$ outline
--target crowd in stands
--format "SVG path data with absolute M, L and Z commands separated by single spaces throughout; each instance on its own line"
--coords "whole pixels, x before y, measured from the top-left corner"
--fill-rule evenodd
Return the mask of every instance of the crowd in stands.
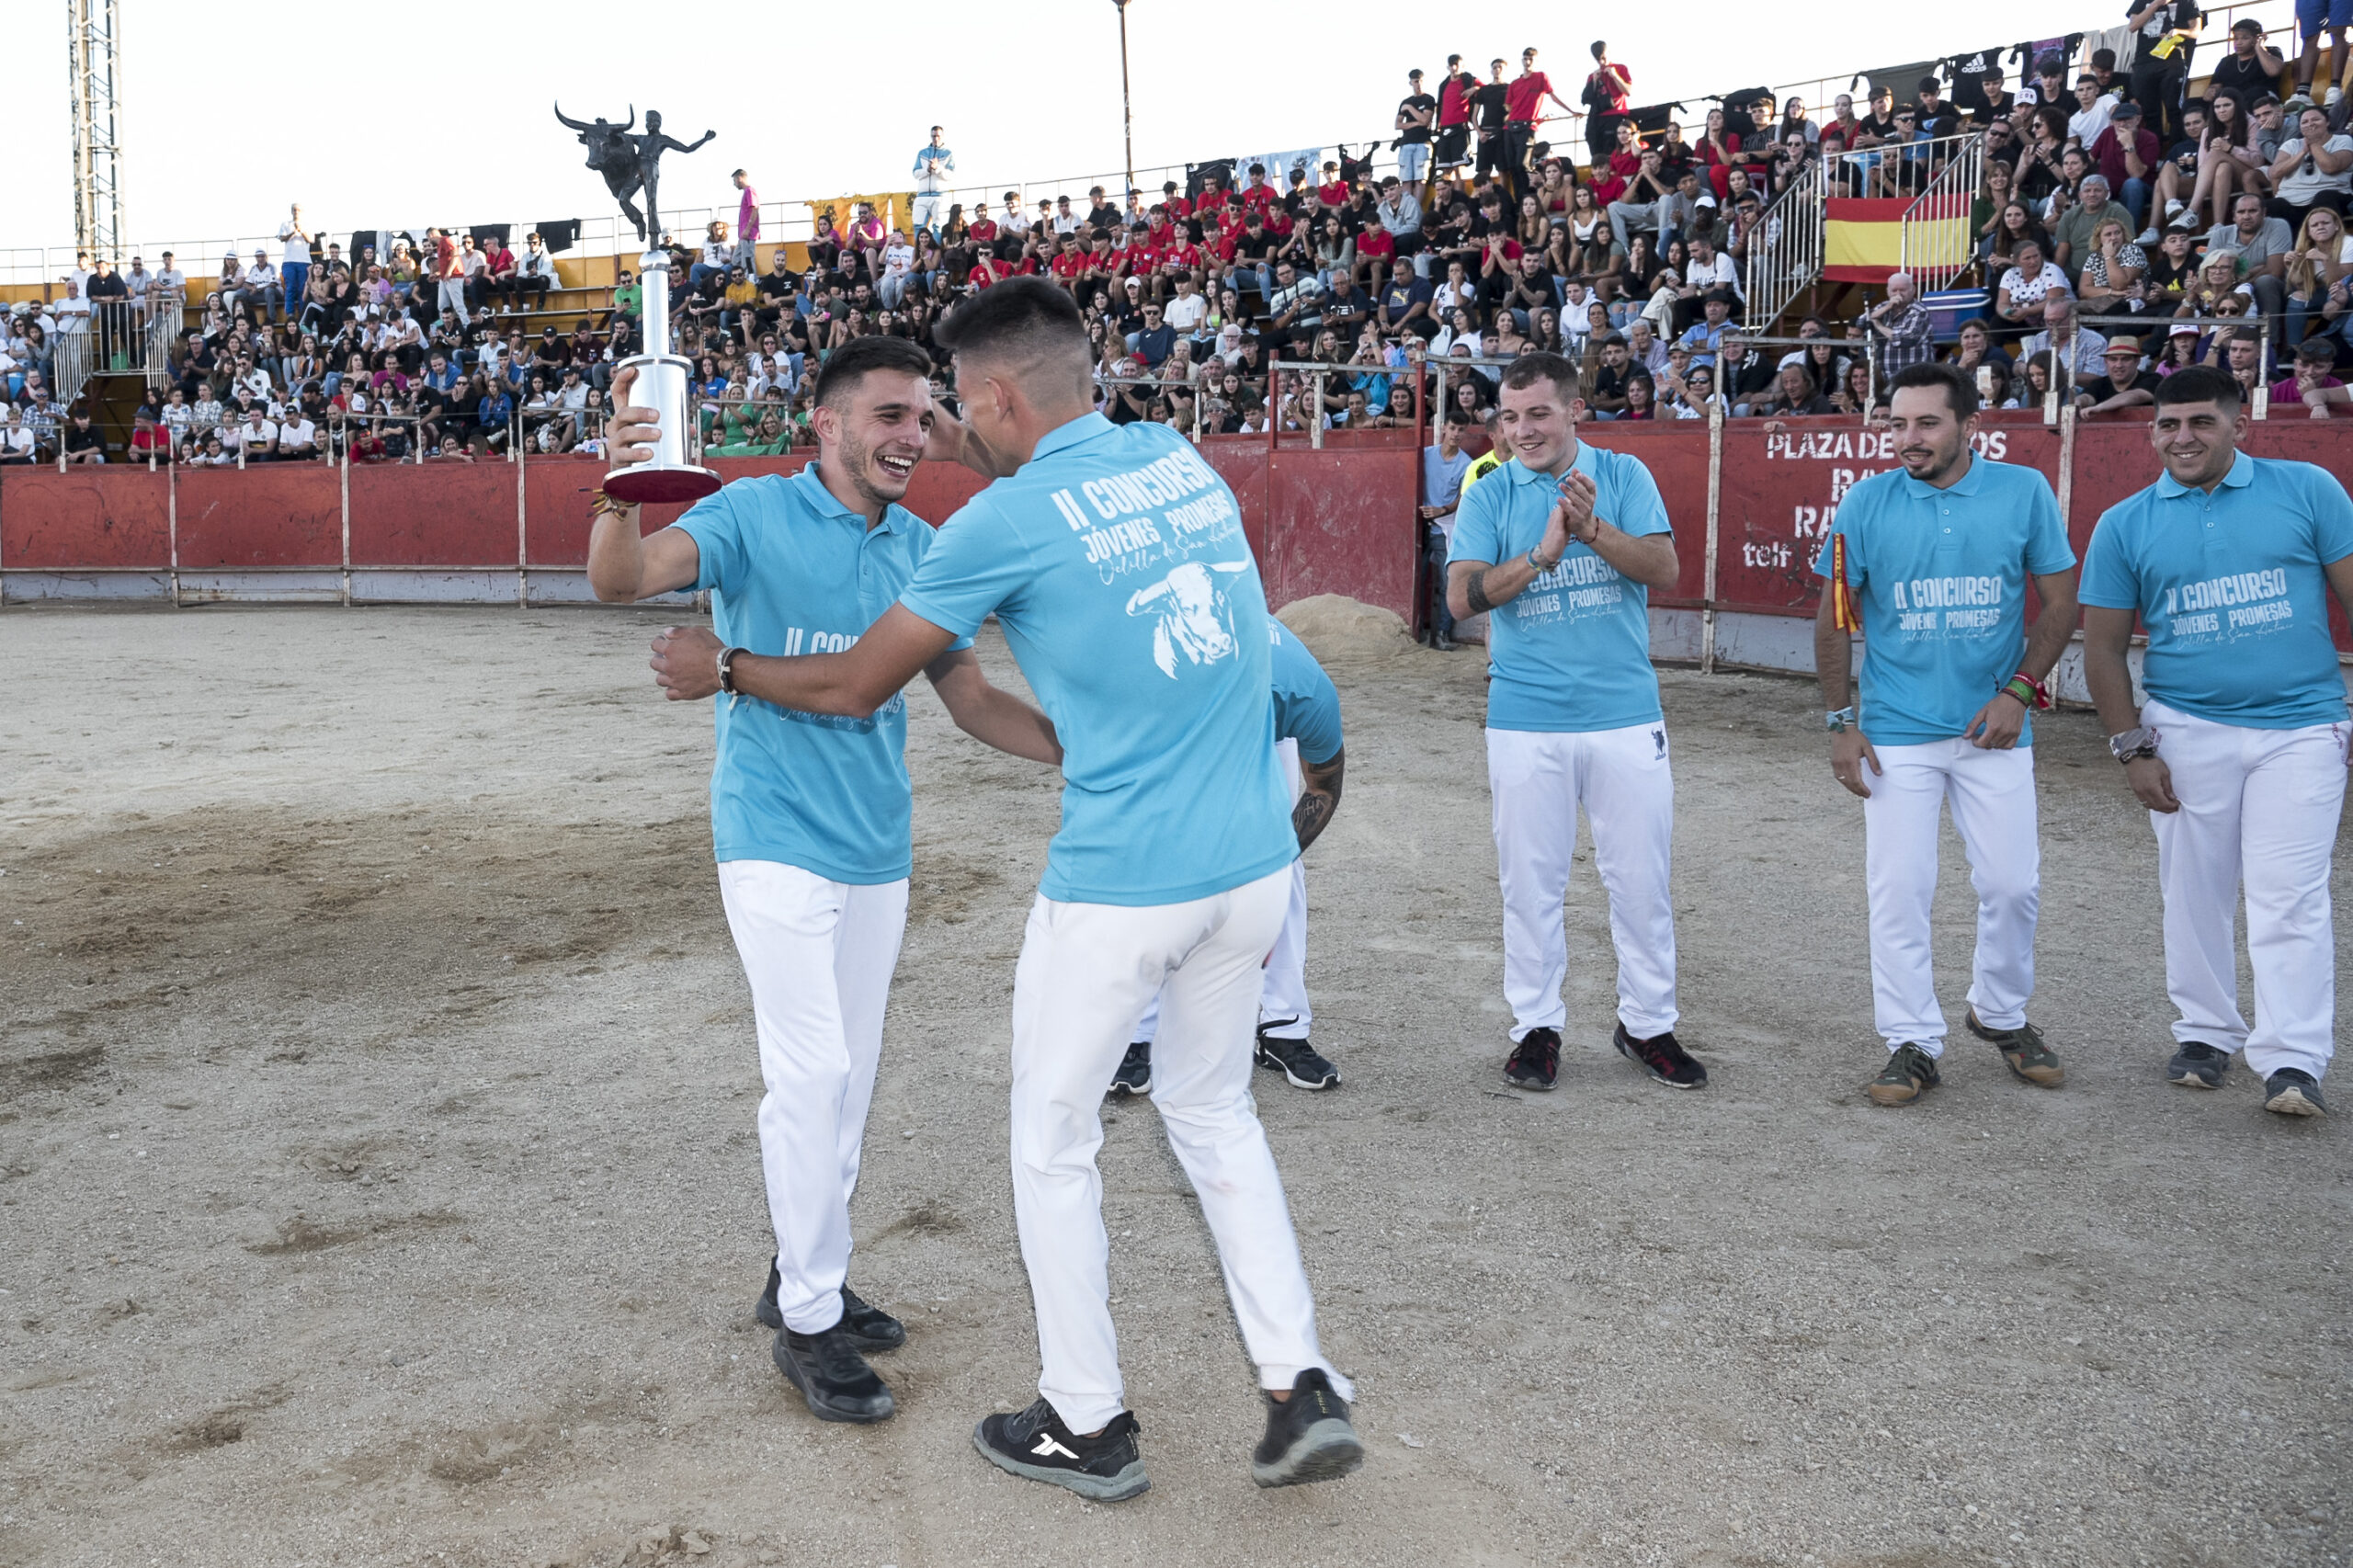
M 1691 125 L 1631 109 L 1631 74 L 1597 43 L 1580 87 L 1589 162 L 1542 139 L 1548 108 L 1568 108 L 1531 50 L 1477 76 L 1453 57 L 1431 94 L 1417 69 L 1395 111 L 1394 174 L 1341 149 L 1318 170 L 1206 165 L 1160 190 L 964 206 L 945 200 L 941 128 L 917 154 L 919 221 L 903 230 L 863 203 L 844 226 L 822 217 L 803 254 L 743 240 L 717 222 L 693 244 L 672 242 L 672 345 L 694 363 L 706 451 L 767 454 L 806 443 L 812 372 L 837 347 L 862 335 L 901 335 L 929 350 L 951 408 L 950 367 L 932 328 L 957 300 L 1011 276 L 1042 275 L 1072 291 L 1090 324 L 1105 414 L 1208 435 L 1478 422 L 1514 355 L 1546 348 L 1583 362 L 1589 407 L 1602 420 L 1866 415 L 1895 370 L 1934 358 L 1973 369 L 1992 406 L 2042 407 L 2055 386 L 2086 410 L 2131 407 L 2172 369 L 2208 362 L 2327 414 L 2353 325 L 2353 141 L 2336 92 L 2279 98 L 2286 61 L 2245 20 L 2197 98 L 2170 35 L 2196 19 L 2187 0 L 2148 0 L 2129 66 L 2098 49 L 2075 74 L 2054 50 L 2015 88 L 1997 63 L 1980 79 L 1837 96 L 1824 111 L 1762 91 L 1726 96 Z M 60 342 L 85 334 L 97 348 L 198 306 L 139 414 L 131 450 L 212 462 L 596 452 L 613 364 L 637 347 L 643 293 L 631 275 L 569 325 L 523 330 L 556 278 L 538 234 L 518 254 L 450 232 L 350 256 L 305 230 L 298 208 L 280 232 L 280 256 L 225 257 L 217 278 L 87 263 L 46 307 L 17 307 L 0 343 L 0 460 L 104 460 L 103 443 L 49 393 Z M 1769 346 L 1743 325 L 1750 251 L 1771 241 L 1774 199 L 1803 179 L 1835 197 L 1920 192 L 1970 146 L 1982 147 L 1984 177 L 1971 216 L 1988 306 L 1953 335 L 1901 274 L 1849 321 L 1811 316 Z

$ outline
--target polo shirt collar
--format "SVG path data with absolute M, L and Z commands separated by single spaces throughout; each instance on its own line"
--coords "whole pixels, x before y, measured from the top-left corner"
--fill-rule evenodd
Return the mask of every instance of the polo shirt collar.
M 2232 466 L 2220 483 L 2222 488 L 2244 488 L 2251 483 L 2254 474 L 2253 460 L 2242 449 L 2236 453 Z M 2179 483 L 2168 471 L 2161 473 L 2155 487 L 2159 496 L 2169 499 L 2191 494 L 2196 488 Z
M 1536 471 L 1516 460 L 1516 454 L 1506 453 L 1501 471 L 1512 483 L 1524 485 L 1540 485 L 1556 488 L 1563 476 Z M 1578 439 L 1576 454 L 1570 466 L 1571 470 L 1581 472 L 1597 478 L 1595 450 L 1591 444 Z
M 1972 452 L 1966 472 L 1952 485 L 1941 490 L 1912 476 L 1907 470 L 1904 472 L 1904 482 L 1907 495 L 1914 499 L 1931 499 L 1938 495 L 1975 496 L 1982 489 L 1981 470 L 1984 460 Z
M 816 516 L 847 520 L 862 531 L 869 531 L 867 515 L 841 503 L 825 485 L 818 472 L 818 460 L 813 460 L 792 477 L 791 483 L 798 487 L 802 504 Z M 885 506 L 881 520 L 871 531 L 894 533 L 900 530 L 903 508 L 894 503 Z
M 1029 460 L 1033 463 L 1063 449 L 1112 432 L 1115 427 L 1109 420 L 1099 413 L 1090 411 L 1051 431 L 1039 440 Z

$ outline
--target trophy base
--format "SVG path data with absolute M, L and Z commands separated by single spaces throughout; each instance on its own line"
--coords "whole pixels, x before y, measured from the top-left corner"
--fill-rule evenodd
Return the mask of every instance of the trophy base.
M 628 505 L 691 503 L 719 491 L 724 482 L 719 474 L 699 466 L 668 466 L 636 465 L 608 472 L 602 488 L 608 496 Z

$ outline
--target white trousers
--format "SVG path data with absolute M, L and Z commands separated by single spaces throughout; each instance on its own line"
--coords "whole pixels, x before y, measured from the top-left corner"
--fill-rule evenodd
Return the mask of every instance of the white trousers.
M 1307 926 L 1307 906 L 1302 859 L 1294 861 L 1290 872 L 1290 891 L 1284 921 L 1273 947 L 1263 962 L 1257 1016 L 1259 1029 L 1270 1038 L 1309 1040 L 1313 1019 L 1304 978 Z M 1135 1040 L 1148 1043 L 1156 1040 L 1161 1009 L 1160 996 L 1155 995 L 1145 1010 L 1134 1032 Z
M 780 1276 L 779 1304 L 787 1326 L 806 1335 L 834 1326 L 842 1312 L 840 1296 L 852 1248 L 849 1206 L 858 1175 L 862 1138 L 878 1065 L 887 994 L 901 944 L 908 900 L 908 881 L 870 885 L 832 882 L 801 868 L 772 861 L 735 860 L 718 865 L 725 912 L 752 991 L 761 1068 L 766 1088 L 756 1119 Z
M 2320 1078 L 2333 1055 L 2335 955 L 2330 880 L 2347 777 L 2347 731 L 2343 724 L 2271 731 L 2228 725 L 2190 716 L 2152 699 L 2143 710 L 2142 722 L 2154 731 L 2180 811 L 2150 814 L 2158 844 L 2168 992 L 2180 1015 L 2174 1038 L 2245 1052 L 2246 1065 L 2260 1077 L 2292 1066 Z M 2234 928 L 2243 883 L 2256 1017 L 2251 1031 L 2239 1009 Z
M 1948 804 L 1969 861 L 1979 908 L 1969 1004 L 1989 1029 L 2021 1028 L 2033 986 L 2033 948 L 2039 908 L 2039 835 L 2032 747 L 1990 750 L 1953 738 L 1919 744 L 1874 746 L 1882 772 L 1862 771 L 1870 794 L 1864 803 L 1870 940 L 1876 1027 L 1891 1051 L 1913 1044 L 1933 1058 L 1942 1056 L 1947 1028 L 1933 983 L 1930 915 L 1939 871 L 1939 817 Z
M 1154 1052 L 1154 1104 L 1211 1230 L 1246 1347 L 1266 1387 L 1287 1389 L 1304 1369 L 1324 1368 L 1345 1398 L 1348 1389 L 1318 1349 L 1313 1306 L 1279 1178 L 1250 1093 L 1259 963 L 1278 934 L 1290 871 L 1284 869 L 1211 898 L 1136 908 L 1038 899 L 1029 916 L 1015 983 L 1010 1128 L 1016 1221 L 1036 1311 L 1042 1369 L 1039 1389 L 1074 1431 L 1094 1432 L 1125 1408 L 1108 1283 L 1108 1242 L 1101 1213 L 1099 1106 L 1145 1005 L 1159 993 L 1164 1011 Z
M 1259 1029 L 1268 1037 L 1297 1040 L 1310 1039 L 1313 1017 L 1304 977 L 1307 927 L 1307 907 L 1302 858 L 1293 862 L 1290 902 L 1281 930 L 1264 963 L 1258 1017 Z M 1304 790 L 1296 740 L 1286 738 L 1277 742 L 1277 755 L 1283 764 L 1294 803 Z M 1160 999 L 1155 995 L 1138 1024 L 1133 1040 L 1148 1043 L 1155 1040 L 1160 1011 Z
M 1585 733 L 1485 731 L 1504 916 L 1506 997 L 1514 1013 L 1513 1040 L 1538 1028 L 1563 1028 L 1567 1018 L 1561 990 L 1568 969 L 1563 910 L 1582 805 L 1592 831 L 1597 866 L 1608 903 L 1620 1020 L 1636 1039 L 1670 1031 L 1677 1021 L 1675 939 L 1670 892 L 1673 784 L 1664 722 Z
M 438 284 L 438 308 L 453 311 L 462 325 L 470 320 L 470 313 L 466 300 L 464 278 L 442 279 Z

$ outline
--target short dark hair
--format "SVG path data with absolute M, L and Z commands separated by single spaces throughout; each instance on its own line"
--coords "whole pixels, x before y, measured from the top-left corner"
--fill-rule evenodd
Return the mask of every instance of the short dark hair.
M 838 407 L 848 399 L 869 373 L 879 370 L 903 371 L 924 379 L 933 368 L 928 355 L 910 340 L 892 336 L 875 335 L 854 338 L 832 353 L 817 376 L 813 392 L 813 403 Z
M 1001 281 L 958 304 L 934 329 L 935 341 L 953 353 L 979 356 L 1007 349 L 1025 356 L 1038 349 L 1062 347 L 1084 356 L 1092 353 L 1083 316 L 1070 293 L 1040 277 L 1016 277 Z
M 2156 406 L 2212 402 L 2220 410 L 2235 411 L 2244 403 L 2243 390 L 2234 377 L 2213 366 L 2197 365 L 2181 368 L 2158 381 L 2152 395 Z
M 1524 353 L 1512 361 L 1505 373 L 1502 385 L 1510 390 L 1522 390 L 1541 382 L 1550 382 L 1564 402 L 1574 402 L 1582 396 L 1581 376 L 1577 365 L 1563 356 L 1546 351 Z
M 1965 420 L 1979 412 L 1981 405 L 1980 394 L 1972 378 L 1956 366 L 1944 363 L 1924 363 L 1907 367 L 1893 377 L 1890 384 L 1890 392 L 1909 388 L 1939 388 L 1944 390 L 1951 411 L 1957 418 Z

